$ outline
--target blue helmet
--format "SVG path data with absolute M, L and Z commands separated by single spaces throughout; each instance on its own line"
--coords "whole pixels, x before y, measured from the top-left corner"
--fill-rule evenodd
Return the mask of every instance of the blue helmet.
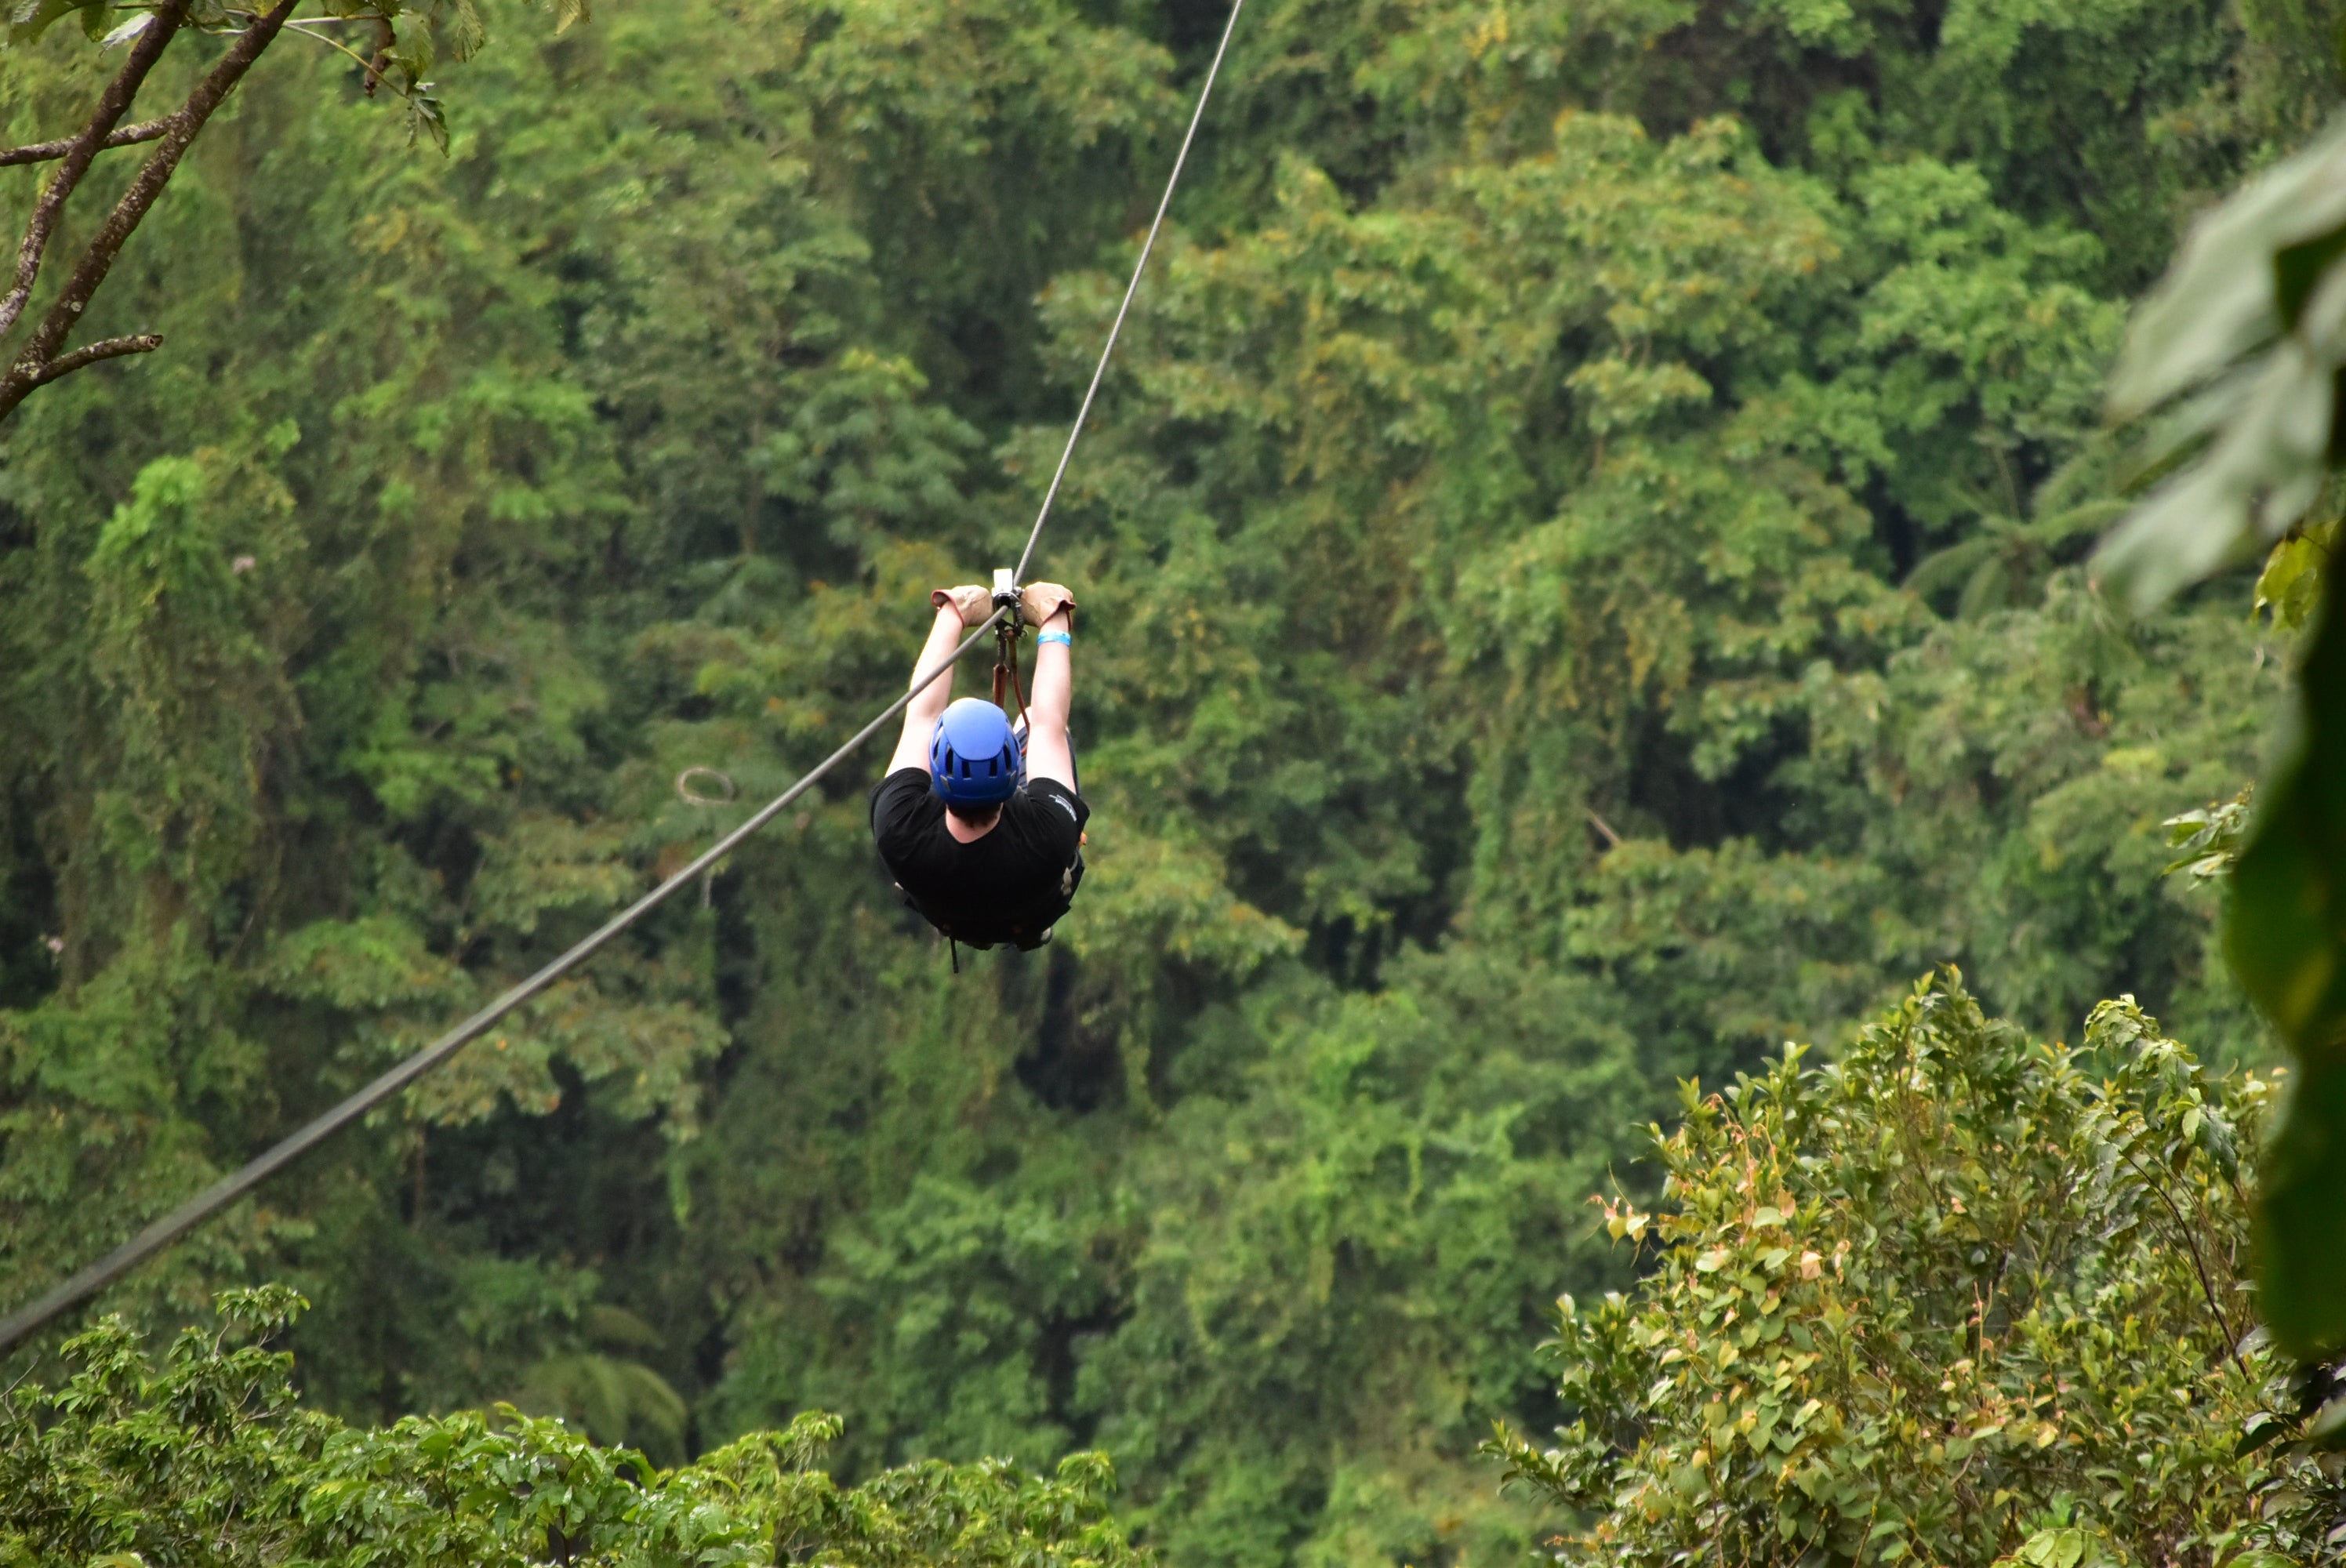
M 941 717 L 931 743 L 930 764 L 933 791 L 950 807 L 982 806 L 1001 803 L 1015 794 L 1024 779 L 1024 755 L 1019 740 L 1003 709 L 989 701 L 973 697 L 953 701 Z

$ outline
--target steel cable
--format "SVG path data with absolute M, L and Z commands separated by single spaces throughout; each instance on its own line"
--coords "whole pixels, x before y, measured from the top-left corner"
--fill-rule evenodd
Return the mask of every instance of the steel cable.
M 1244 0 L 1234 1 L 1163 193 L 1105 344 L 1070 430 L 1070 433 L 1013 575 L 1017 584 L 1025 581 L 1025 571 L 1059 490 L 1072 454 L 1087 418 L 1160 230 L 1239 19 Z

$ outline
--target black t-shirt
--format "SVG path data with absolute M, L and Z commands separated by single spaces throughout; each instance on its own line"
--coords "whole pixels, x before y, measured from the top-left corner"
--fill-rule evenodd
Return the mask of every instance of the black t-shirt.
M 996 826 L 973 843 L 954 840 L 944 822 L 945 809 L 923 768 L 904 768 L 890 773 L 872 790 L 871 813 L 875 843 L 892 877 L 927 917 L 964 942 L 993 942 L 1036 936 L 1064 911 L 1073 893 L 1081 833 L 1090 813 L 1081 798 L 1056 781 L 1038 779 L 1004 803 Z

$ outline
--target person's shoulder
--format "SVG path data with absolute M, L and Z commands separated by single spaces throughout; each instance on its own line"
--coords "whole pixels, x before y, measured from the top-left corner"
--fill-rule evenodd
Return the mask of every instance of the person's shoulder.
M 924 808 L 935 801 L 926 769 L 906 768 L 893 770 L 874 785 L 871 796 L 871 813 L 876 829 L 915 823 L 929 814 Z M 941 813 L 943 803 L 935 802 Z
M 910 790 L 925 793 L 930 789 L 931 780 L 929 772 L 924 767 L 910 766 L 889 771 L 873 788 L 873 797 L 898 794 Z
M 1025 792 L 1027 808 L 1043 821 L 1081 831 L 1089 816 L 1089 808 L 1078 794 L 1056 779 L 1035 779 L 1028 784 Z

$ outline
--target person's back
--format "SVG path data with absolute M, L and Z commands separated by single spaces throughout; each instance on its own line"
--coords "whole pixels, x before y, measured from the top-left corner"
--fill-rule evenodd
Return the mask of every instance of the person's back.
M 972 842 L 962 842 L 948 829 L 946 804 L 934 794 L 927 768 L 893 770 L 875 788 L 871 800 L 874 840 L 891 874 L 916 909 L 954 940 L 977 947 L 1007 942 L 1028 946 L 1046 932 L 1070 904 L 1082 873 L 1080 842 L 1089 807 L 1056 780 L 1037 779 L 1002 803 L 994 828 Z
M 871 794 L 874 844 L 907 901 L 955 942 L 984 948 L 1007 942 L 1029 949 L 1049 939 L 1054 923 L 1067 911 L 1083 874 L 1081 850 L 1089 810 L 1077 790 L 1066 725 L 1071 693 L 1072 598 L 1056 585 L 1033 585 L 1023 596 L 1027 617 L 1042 626 L 1025 736 L 1015 734 L 998 708 L 975 698 L 949 703 L 950 673 L 915 696 L 888 772 Z M 914 677 L 948 656 L 965 627 L 983 623 L 992 607 L 985 589 L 971 586 L 933 594 L 938 614 Z

